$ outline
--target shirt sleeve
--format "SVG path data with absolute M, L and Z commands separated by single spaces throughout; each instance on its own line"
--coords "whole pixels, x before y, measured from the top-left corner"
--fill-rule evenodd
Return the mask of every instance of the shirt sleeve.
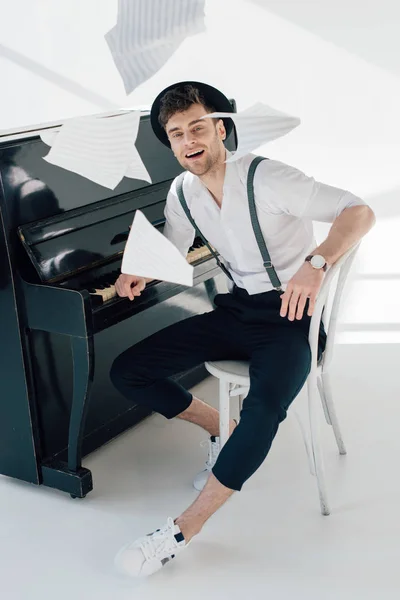
M 195 236 L 195 230 L 192 226 L 182 208 L 177 195 L 175 180 L 172 184 L 167 197 L 164 213 L 166 221 L 164 227 L 163 233 L 167 239 L 171 241 L 185 257 L 193 243 Z
M 260 171 L 258 179 L 256 173 L 254 182 L 256 199 L 259 198 L 257 204 L 260 208 L 269 206 L 275 214 L 284 213 L 300 218 L 324 222 L 332 223 L 345 208 L 358 205 L 367 205 L 364 201 L 350 192 L 318 181 L 306 175 L 302 171 L 278 161 L 267 160 L 259 164 Z

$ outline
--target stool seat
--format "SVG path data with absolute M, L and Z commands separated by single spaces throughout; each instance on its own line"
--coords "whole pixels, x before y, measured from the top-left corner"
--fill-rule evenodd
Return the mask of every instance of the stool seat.
M 219 361 L 207 361 L 205 364 L 206 370 L 219 379 L 220 378 L 225 376 L 232 383 L 245 386 L 249 384 L 249 361 L 229 360 L 221 360 Z
M 209 373 L 218 379 L 226 379 L 231 383 L 242 386 L 249 386 L 250 384 L 249 362 L 246 360 L 210 360 L 203 364 Z M 322 354 L 317 364 L 318 373 L 320 373 L 322 361 L 324 355 Z
M 205 366 L 208 372 L 219 379 L 222 377 L 226 377 L 231 383 L 243 386 L 249 385 L 249 362 L 240 360 L 221 360 L 217 361 L 206 361 Z M 318 367 L 320 367 L 323 357 L 323 353 L 317 364 Z

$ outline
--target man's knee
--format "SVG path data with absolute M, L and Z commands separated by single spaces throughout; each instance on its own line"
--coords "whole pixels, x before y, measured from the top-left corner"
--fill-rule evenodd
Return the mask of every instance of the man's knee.
M 119 355 L 113 362 L 109 373 L 110 379 L 114 386 L 119 390 L 126 380 L 126 366 L 125 362 L 121 358 L 122 355 Z
M 266 430 L 273 426 L 280 423 L 286 418 L 287 414 L 286 408 L 280 403 L 278 399 L 264 398 L 260 401 L 246 403 L 249 397 L 245 399 L 240 417 L 242 422 L 245 423 L 248 421 L 255 436 L 260 436 L 262 437 Z
M 110 370 L 110 378 L 112 383 L 119 391 L 123 390 L 126 386 L 133 387 L 146 385 L 149 380 L 149 370 L 145 368 L 141 363 L 138 356 L 134 354 L 131 350 L 122 353 L 114 360 Z

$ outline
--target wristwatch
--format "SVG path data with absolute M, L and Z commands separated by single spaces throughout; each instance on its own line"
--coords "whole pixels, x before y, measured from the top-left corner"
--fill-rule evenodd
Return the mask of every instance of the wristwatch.
M 325 272 L 327 269 L 327 263 L 325 259 L 322 255 L 316 254 L 314 255 L 308 255 L 305 259 L 305 261 L 309 261 L 313 268 L 318 269 L 323 269 Z

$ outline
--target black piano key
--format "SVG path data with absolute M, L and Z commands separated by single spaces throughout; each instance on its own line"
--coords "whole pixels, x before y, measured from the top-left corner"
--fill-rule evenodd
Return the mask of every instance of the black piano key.
M 100 295 L 93 293 L 92 292 L 90 298 L 92 306 L 96 307 L 102 305 L 103 303 L 103 299 Z
M 96 284 L 98 283 L 107 287 L 109 287 L 114 284 L 117 278 L 112 273 L 108 273 L 98 278 L 100 279 L 96 279 Z

